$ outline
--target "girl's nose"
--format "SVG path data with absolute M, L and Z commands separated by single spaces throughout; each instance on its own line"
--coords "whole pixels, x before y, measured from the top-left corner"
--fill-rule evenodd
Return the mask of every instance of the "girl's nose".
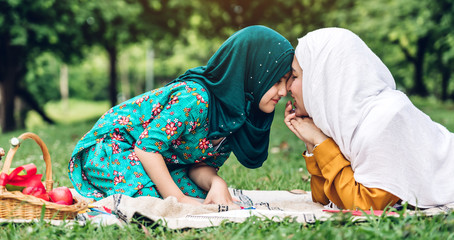
M 285 83 L 281 84 L 279 84 L 279 88 L 278 93 L 280 96 L 285 96 L 287 93 L 287 88 Z

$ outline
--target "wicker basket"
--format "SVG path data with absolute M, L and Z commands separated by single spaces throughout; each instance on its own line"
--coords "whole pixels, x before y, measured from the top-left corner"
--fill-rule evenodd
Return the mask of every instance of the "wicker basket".
M 79 211 L 81 211 L 87 208 L 87 203 L 74 197 L 74 203 L 71 205 L 64 205 L 53 203 L 31 195 L 26 195 L 19 191 L 8 191 L 5 186 L 0 186 L 0 218 L 34 219 L 39 219 L 43 213 L 44 219 L 62 220 L 65 219 L 74 219 Z M 17 143 L 13 143 L 11 148 L 8 152 L 5 162 L 3 166 L 2 172 L 7 174 L 9 171 L 13 157 L 18 149 L 20 141 L 27 139 L 33 139 L 41 148 L 46 167 L 46 177 L 45 184 L 46 192 L 50 192 L 53 187 L 51 161 L 49 153 L 47 148 L 43 141 L 34 133 L 25 133 L 18 137 L 19 141 Z

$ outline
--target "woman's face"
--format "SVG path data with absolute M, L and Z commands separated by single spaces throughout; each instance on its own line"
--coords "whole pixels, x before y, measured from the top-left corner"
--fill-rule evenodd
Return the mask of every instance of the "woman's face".
M 278 103 L 281 98 L 287 94 L 286 83 L 290 76 L 291 72 L 289 72 L 286 74 L 264 94 L 259 103 L 259 108 L 262 112 L 269 113 L 273 112 L 277 103 Z
M 302 91 L 302 78 L 303 72 L 295 56 L 294 59 L 292 63 L 292 75 L 287 83 L 287 88 L 294 100 L 293 104 L 296 116 L 302 117 L 303 116 L 307 117 L 308 115 L 304 105 Z

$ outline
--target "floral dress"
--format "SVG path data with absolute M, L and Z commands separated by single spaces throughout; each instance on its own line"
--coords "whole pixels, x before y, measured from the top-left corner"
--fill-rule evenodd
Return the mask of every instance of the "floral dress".
M 192 197 L 205 198 L 207 193 L 196 185 L 188 176 L 187 170 L 192 164 L 202 162 L 216 168 L 221 167 L 230 155 L 231 148 L 227 142 L 215 147 L 207 138 L 208 130 L 208 95 L 205 89 L 199 84 L 191 81 L 174 83 L 164 87 L 140 95 L 112 108 L 103 115 L 94 126 L 77 144 L 69 162 L 69 177 L 76 190 L 84 196 L 98 200 L 104 197 L 119 193 L 134 197 L 141 196 L 161 197 L 155 185 L 147 175 L 134 151 L 135 146 L 147 152 L 160 153 L 163 157 L 174 181 L 184 194 Z

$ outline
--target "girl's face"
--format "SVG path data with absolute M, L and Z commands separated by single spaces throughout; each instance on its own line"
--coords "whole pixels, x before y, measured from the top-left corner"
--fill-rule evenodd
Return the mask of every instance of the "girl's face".
M 302 117 L 303 116 L 307 117 L 308 115 L 304 105 L 302 91 L 302 79 L 303 71 L 300 66 L 296 58 L 295 56 L 292 65 L 292 76 L 287 83 L 287 88 L 291 94 L 294 100 L 293 104 L 296 116 Z
M 278 103 L 281 98 L 287 94 L 286 83 L 287 79 L 289 79 L 291 72 L 289 72 L 286 74 L 264 94 L 259 103 L 259 108 L 262 112 L 269 113 L 273 112 L 277 103 Z

